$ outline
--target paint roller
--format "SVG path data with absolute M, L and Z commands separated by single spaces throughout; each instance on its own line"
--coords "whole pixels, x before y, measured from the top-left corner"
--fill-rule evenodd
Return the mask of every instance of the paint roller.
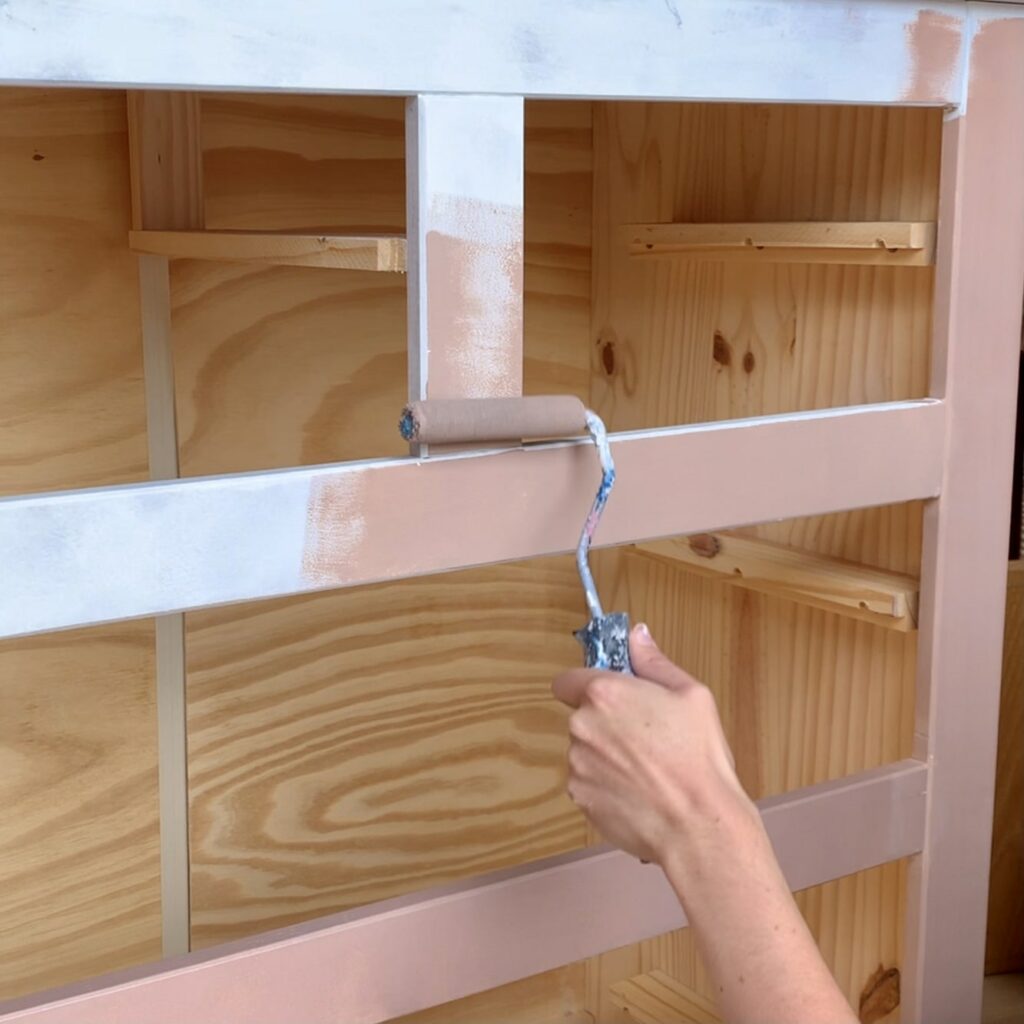
M 560 438 L 589 434 L 596 447 L 602 471 L 600 485 L 582 530 L 576 553 L 577 565 L 590 617 L 588 622 L 574 634 L 582 646 L 587 667 L 631 673 L 628 648 L 629 620 L 627 613 L 603 611 L 589 564 L 589 553 L 593 537 L 615 481 L 615 470 L 605 427 L 601 419 L 574 396 L 529 396 L 514 398 L 427 400 L 412 402 L 403 411 L 399 426 L 402 435 L 407 441 L 424 444 L 468 444 Z

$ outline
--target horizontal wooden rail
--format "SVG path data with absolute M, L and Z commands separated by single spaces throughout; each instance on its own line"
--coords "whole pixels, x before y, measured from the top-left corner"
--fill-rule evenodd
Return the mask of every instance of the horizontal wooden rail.
M 971 26 L 963 0 L 858 0 L 855 17 L 836 0 L 804 0 L 796 7 L 786 0 L 638 0 L 595 4 L 589 0 L 526 0 L 485 6 L 486 16 L 474 6 L 426 4 L 419 0 L 378 0 L 365 6 L 317 0 L 298 5 L 253 3 L 248 0 L 178 0 L 173 4 L 141 4 L 134 0 L 94 0 L 82 5 L 53 0 L 4 0 L 4 30 L 0 35 L 0 82 L 17 85 L 67 83 L 79 86 L 139 87 L 413 95 L 432 92 L 594 98 L 833 103 L 957 105 L 961 99 Z M 942 31 L 921 30 L 935 16 L 942 17 Z
M 918 266 L 934 264 L 935 242 L 935 224 L 931 222 L 782 222 L 776 223 L 672 223 L 629 225 L 626 230 L 627 246 L 631 254 L 640 257 L 685 257 L 689 259 Z
M 618 851 L 598 847 L 441 888 L 418 893 L 34 997 L 0 1006 L 2 1024 L 107 1024 L 143 1020 L 150 1024 L 213 1020 L 221 1024 L 271 1024 L 300 1020 L 307 1024 L 373 1024 L 545 971 L 684 926 L 685 917 L 661 870 Z M 928 769 L 919 761 L 905 761 L 763 801 L 758 804 L 791 888 L 799 890 L 921 851 Z
M 498 451 L 455 453 L 422 461 L 406 458 L 8 498 L 0 502 L 0 558 L 5 580 L 0 592 L 0 637 L 241 601 L 343 587 L 571 551 L 597 487 L 600 471 L 594 445 L 582 440 Z M 937 400 L 922 400 L 701 424 L 613 435 L 618 478 L 596 540 L 609 545 L 936 496 L 940 487 L 946 407 Z
M 636 553 L 682 565 L 688 569 L 738 586 L 805 604 L 904 632 L 917 629 L 919 582 L 913 577 L 873 568 L 800 550 L 757 538 L 724 533 L 706 533 L 692 536 L 643 543 L 635 546 Z
M 175 258 L 369 271 L 404 272 L 406 268 L 406 239 L 398 236 L 350 236 L 267 233 L 236 231 L 172 231 L 138 230 L 129 232 L 129 243 L 132 251 Z

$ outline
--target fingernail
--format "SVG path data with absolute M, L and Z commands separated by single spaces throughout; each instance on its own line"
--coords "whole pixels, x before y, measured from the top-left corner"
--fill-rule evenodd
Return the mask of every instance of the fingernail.
M 639 643 L 646 645 L 653 645 L 654 641 L 645 623 L 640 623 L 635 627 L 634 636 Z

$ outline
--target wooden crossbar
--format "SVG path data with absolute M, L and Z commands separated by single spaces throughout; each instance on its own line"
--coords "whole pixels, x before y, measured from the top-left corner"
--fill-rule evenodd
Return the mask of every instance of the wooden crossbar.
M 300 1017 L 305 1024 L 375 1024 L 685 926 L 685 916 L 662 871 L 618 851 L 598 847 L 450 886 L 429 890 L 152 966 L 113 975 L 0 1007 L 1 1024 L 79 1024 L 84 1020 L 144 1020 L 151 1024 L 176 1024 L 183 1020 L 217 1020 L 219 1024 L 275 1024 Z M 914 853 L 921 849 L 928 768 L 918 761 L 907 761 L 762 801 L 759 806 L 791 888 L 801 889 Z
M 629 3 L 529 0 L 487 6 L 486 13 L 446 13 L 418 0 L 380 0 L 364 7 L 317 0 L 296 7 L 223 0 L 214 6 L 199 0 L 180 0 L 172 7 L 136 4 L 131 0 L 94 0 L 80 7 L 53 0 L 7 0 L 0 49 L 0 83 L 70 82 L 79 85 L 213 89 L 273 90 L 286 92 L 477 93 L 554 96 L 857 103 L 958 104 L 964 66 L 967 4 L 959 0 L 858 0 L 855 17 L 833 0 L 804 0 L 796 11 L 787 0 L 759 0 L 754 17 L 747 0 L 633 0 Z M 922 7 L 943 29 L 919 31 Z
M 269 266 L 292 266 L 390 272 L 403 272 L 406 266 L 406 240 L 397 236 L 357 236 L 235 231 L 132 230 L 129 234 L 129 245 L 135 252 L 159 255 L 171 259 L 189 259 L 263 264 Z
M 593 445 L 580 441 L 496 452 L 446 455 L 428 460 L 399 459 L 11 498 L 0 502 L 0 555 L 8 585 L 0 591 L 0 637 L 144 615 L 362 584 L 573 550 L 600 475 Z M 942 402 L 922 400 L 650 430 L 613 436 L 619 480 L 596 540 L 608 545 L 744 524 L 933 497 L 940 487 L 945 417 Z

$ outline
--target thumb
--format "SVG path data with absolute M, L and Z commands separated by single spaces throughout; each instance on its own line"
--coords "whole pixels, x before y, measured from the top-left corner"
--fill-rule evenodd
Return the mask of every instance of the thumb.
M 644 678 L 670 689 L 678 690 L 684 688 L 693 682 L 692 678 L 663 654 L 656 644 L 646 625 L 642 623 L 634 627 L 630 636 L 630 657 L 634 673 L 639 677 Z

